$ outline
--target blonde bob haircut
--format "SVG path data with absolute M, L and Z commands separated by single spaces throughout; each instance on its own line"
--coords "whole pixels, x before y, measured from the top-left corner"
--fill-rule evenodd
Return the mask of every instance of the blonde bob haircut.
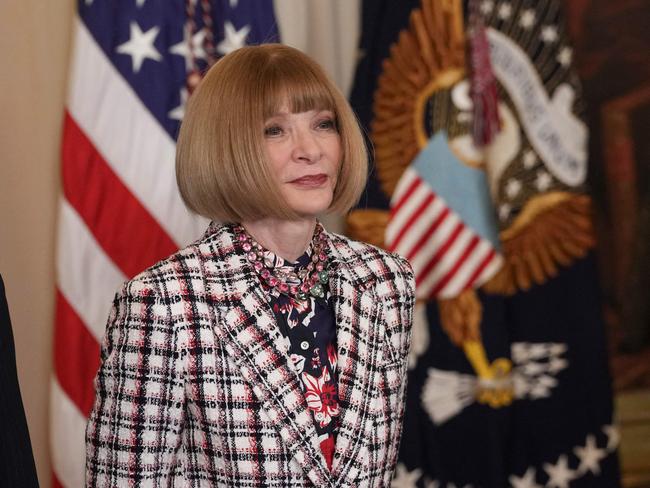
M 345 213 L 356 204 L 365 185 L 367 174 L 367 155 L 364 140 L 356 118 L 344 97 L 315 61 L 296 49 L 278 43 L 240 48 L 220 59 L 209 71 L 189 100 L 177 143 L 176 176 L 182 198 L 191 210 L 210 219 L 226 222 L 252 221 L 267 217 L 294 220 L 299 218 L 282 196 L 267 163 L 264 142 L 264 122 L 286 105 L 293 114 L 313 110 L 328 110 L 334 113 L 341 141 L 342 159 L 332 202 L 328 211 Z

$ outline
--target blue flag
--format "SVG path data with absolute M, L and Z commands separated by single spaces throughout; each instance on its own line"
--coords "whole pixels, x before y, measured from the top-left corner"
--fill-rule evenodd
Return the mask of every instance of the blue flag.
M 617 454 L 618 434 L 612 420 L 612 402 L 604 330 L 593 250 L 594 242 L 586 184 L 587 152 L 581 88 L 572 66 L 573 51 L 567 41 L 559 0 L 472 0 L 489 49 L 490 66 L 469 66 L 479 28 L 469 29 L 468 5 L 460 0 L 415 0 L 400 2 L 376 0 L 363 2 L 361 56 L 350 101 L 367 130 L 374 149 L 373 173 L 361 205 L 347 218 L 350 234 L 404 254 L 413 262 L 420 301 L 416 308 L 409 368 L 407 404 L 401 448 L 393 487 L 487 487 L 619 487 Z M 477 70 L 491 69 L 497 82 L 500 130 L 488 146 L 478 148 L 472 136 Z M 499 257 L 498 268 L 476 279 L 461 273 L 466 261 L 474 260 L 478 247 L 463 231 L 486 240 Z M 432 274 L 441 268 L 457 287 L 429 286 L 431 279 L 418 270 Z M 441 199 L 461 231 L 443 230 L 441 211 L 433 207 Z M 419 180 L 427 182 L 427 194 L 419 191 Z M 427 266 L 418 264 L 424 254 Z

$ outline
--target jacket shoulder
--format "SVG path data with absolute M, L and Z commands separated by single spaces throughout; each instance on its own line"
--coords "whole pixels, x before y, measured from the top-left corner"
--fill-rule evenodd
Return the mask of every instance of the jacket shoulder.
M 390 252 L 368 243 L 353 240 L 339 234 L 330 234 L 331 241 L 337 258 L 348 265 L 362 279 L 372 276 L 372 278 L 380 282 L 388 280 L 393 281 L 403 281 L 406 293 L 414 294 L 414 283 L 413 272 L 410 264 L 403 256 Z
M 171 286 L 179 280 L 192 275 L 192 273 L 200 270 L 198 255 L 195 244 L 191 244 L 144 270 L 124 284 L 123 289 L 130 294 L 142 292 L 143 290 L 150 289 L 157 290 L 164 289 L 168 293 L 172 293 L 175 291 L 180 291 L 180 287 Z
M 148 290 L 155 295 L 169 296 L 183 293 L 183 283 L 191 281 L 195 292 L 197 287 L 202 288 L 206 262 L 210 262 L 212 268 L 223 263 L 227 253 L 224 252 L 224 241 L 232 242 L 225 237 L 226 232 L 223 226 L 211 225 L 203 236 L 190 244 L 144 270 L 123 285 L 122 292 L 128 295 L 141 294 Z

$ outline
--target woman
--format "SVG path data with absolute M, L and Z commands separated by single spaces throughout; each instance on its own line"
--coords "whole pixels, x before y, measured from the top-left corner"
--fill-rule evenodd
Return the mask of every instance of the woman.
M 353 112 L 317 64 L 295 49 L 277 44 L 243 48 L 224 57 L 209 71 L 189 103 L 177 145 L 177 177 L 182 196 L 191 210 L 225 224 L 211 224 L 203 238 L 127 282 L 114 301 L 102 350 L 102 362 L 96 382 L 97 395 L 87 432 L 87 486 L 220 486 L 277 487 L 389 486 L 399 444 L 414 291 L 412 272 L 405 260 L 373 247 L 325 232 L 315 216 L 326 211 L 346 211 L 357 201 L 366 181 L 365 146 Z

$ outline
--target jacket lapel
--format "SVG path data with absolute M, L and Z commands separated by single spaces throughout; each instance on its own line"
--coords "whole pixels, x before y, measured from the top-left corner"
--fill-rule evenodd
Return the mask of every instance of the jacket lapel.
M 334 261 L 333 278 L 330 289 L 335 310 L 337 329 L 338 361 L 338 391 L 342 414 L 340 426 L 337 436 L 332 472 L 332 476 L 340 486 L 354 486 L 361 467 L 368 461 L 369 454 L 368 447 L 372 434 L 371 403 L 377 392 L 374 375 L 378 367 L 379 338 L 383 313 L 383 308 L 376 298 L 374 274 L 360 276 L 356 268 L 343 259 Z
M 267 415 L 277 427 L 279 434 L 306 474 L 315 486 L 332 486 L 330 474 L 321 451 L 311 413 L 308 409 L 298 376 L 289 364 L 288 343 L 277 326 L 275 317 L 259 285 L 259 280 L 243 255 L 233 252 L 226 261 L 223 273 L 215 273 L 216 280 L 208 278 L 209 293 L 214 297 L 221 297 L 222 303 L 217 302 L 219 317 L 215 322 L 214 329 L 229 355 L 239 368 L 243 378 L 248 382 Z M 232 249 L 233 237 L 229 231 L 220 228 L 215 237 L 219 241 L 214 243 L 217 249 Z

